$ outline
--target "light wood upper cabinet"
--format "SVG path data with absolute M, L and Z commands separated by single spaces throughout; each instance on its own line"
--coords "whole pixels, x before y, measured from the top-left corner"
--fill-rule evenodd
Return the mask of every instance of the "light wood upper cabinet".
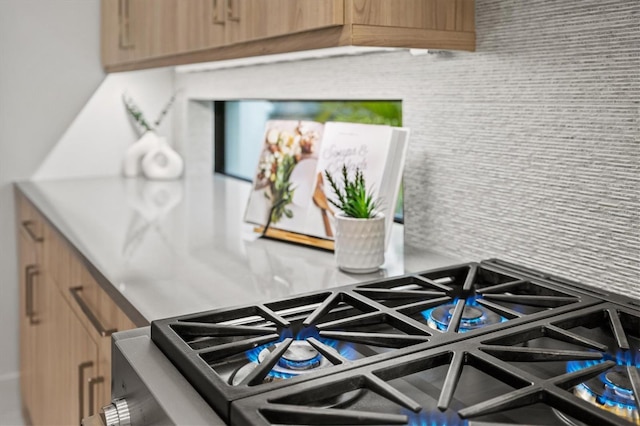
M 370 46 L 409 47 L 430 49 L 475 50 L 475 0 L 353 0 L 352 21 L 352 41 L 353 45 Z
M 208 49 L 225 47 L 241 43 L 286 35 L 317 29 L 343 25 L 344 21 L 343 0 L 182 0 L 177 10 L 177 31 L 176 36 L 179 52 L 185 53 Z
M 221 0 L 181 0 L 179 9 L 177 7 L 177 33 L 175 34 L 180 52 L 186 52 L 221 46 L 225 44 L 225 17 L 227 12 L 226 3 Z
M 102 42 L 103 64 L 107 71 L 121 71 L 245 57 L 342 46 L 362 46 L 475 50 L 475 0 L 102 0 Z
M 102 26 L 102 53 L 103 63 L 122 63 L 179 53 L 179 42 L 176 36 L 178 29 L 178 5 L 185 1 L 189 4 L 190 0 L 105 0 L 101 4 Z
M 354 25 L 365 25 L 414 28 L 431 30 L 454 31 L 474 31 L 474 0 L 353 0 L 353 17 L 352 21 Z
M 230 44 L 293 34 L 317 29 L 344 25 L 344 0 L 228 0 L 228 8 L 225 25 L 226 29 L 226 44 Z

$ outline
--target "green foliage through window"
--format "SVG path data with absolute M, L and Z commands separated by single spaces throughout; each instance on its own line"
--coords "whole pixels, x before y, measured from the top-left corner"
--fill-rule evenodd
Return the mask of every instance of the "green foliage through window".
M 377 124 L 395 126 L 402 126 L 401 102 L 396 101 L 325 101 L 319 103 L 319 111 L 314 118 L 315 121 L 324 122 L 330 121 L 349 122 L 369 124 Z

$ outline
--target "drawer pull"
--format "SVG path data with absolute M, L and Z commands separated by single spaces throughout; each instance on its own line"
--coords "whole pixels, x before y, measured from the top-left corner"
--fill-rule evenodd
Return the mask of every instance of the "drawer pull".
M 119 47 L 122 49 L 129 49 L 135 47 L 131 40 L 130 4 L 130 0 L 119 0 L 118 5 L 119 31 Z
M 25 230 L 33 242 L 40 242 L 45 241 L 43 237 L 37 235 L 31 227 L 35 226 L 35 222 L 31 220 L 26 220 L 22 222 L 22 226 Z
M 27 265 L 25 269 L 25 285 L 26 289 L 25 306 L 26 315 L 29 319 L 30 324 L 33 325 L 38 324 L 38 322 L 34 317 L 33 299 L 34 285 L 34 277 L 39 274 L 38 269 L 36 265 Z
M 89 401 L 88 399 L 89 406 L 89 410 L 88 415 L 91 416 L 94 414 L 95 389 L 95 386 L 104 382 L 104 378 L 100 376 L 98 377 L 93 377 L 88 379 L 89 389 Z
M 77 287 L 73 287 L 69 289 L 71 294 L 85 315 L 89 320 L 93 326 L 100 336 L 105 337 L 110 336 L 118 330 L 116 329 L 105 329 L 100 322 L 96 316 L 86 304 L 80 295 L 80 294 L 83 289 L 82 285 Z
M 93 362 L 89 361 L 82 363 L 78 365 L 78 384 L 79 406 L 79 416 L 80 422 L 84 417 L 84 387 L 85 383 L 84 376 L 84 371 L 85 369 L 93 366 Z

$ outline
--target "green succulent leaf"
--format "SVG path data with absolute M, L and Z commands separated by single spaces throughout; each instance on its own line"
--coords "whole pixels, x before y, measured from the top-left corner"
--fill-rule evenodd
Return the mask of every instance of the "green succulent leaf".
M 339 209 L 343 211 L 346 216 L 354 218 L 373 218 L 380 203 L 373 198 L 373 194 L 367 190 L 366 183 L 362 171 L 357 167 L 353 179 L 350 178 L 346 165 L 343 165 L 341 172 L 342 182 L 341 187 L 329 172 L 325 169 L 325 176 L 329 184 L 337 199 L 337 202 L 329 198 L 329 202 Z

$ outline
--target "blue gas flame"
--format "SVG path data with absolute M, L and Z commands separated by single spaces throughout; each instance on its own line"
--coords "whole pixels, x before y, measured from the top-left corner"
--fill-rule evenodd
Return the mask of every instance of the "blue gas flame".
M 614 354 L 604 353 L 602 359 L 596 360 L 589 360 L 569 361 L 567 364 L 567 372 L 573 372 L 597 365 L 606 361 L 615 361 L 618 366 L 633 366 L 640 369 L 640 351 L 619 351 Z
M 460 418 L 457 414 L 445 412 L 444 413 L 437 410 L 433 410 L 427 413 L 415 413 L 404 409 L 402 414 L 408 416 L 408 421 L 407 425 L 412 426 L 468 426 L 468 421 Z
M 600 364 L 604 362 L 604 359 L 600 359 L 598 360 L 589 360 L 571 361 L 567 362 L 566 368 L 568 373 L 574 372 L 594 366 Z
M 294 337 L 293 332 L 290 328 L 281 330 L 279 338 L 275 341 L 264 344 L 251 349 L 245 352 L 246 357 L 250 362 L 259 363 L 259 354 L 264 350 L 288 338 L 303 341 L 311 337 L 336 350 L 344 358 L 350 360 L 354 360 L 359 356 L 352 345 L 344 343 L 340 344 L 338 340 L 328 339 L 320 336 L 316 327 L 305 327 L 298 331 Z M 282 358 L 278 361 L 282 365 L 286 368 L 302 369 L 306 366 L 313 365 L 319 363 L 323 357 L 320 353 L 317 356 L 310 360 L 303 362 L 292 362 Z M 297 374 L 271 370 L 268 375 L 275 378 L 286 379 L 296 377 Z
M 459 301 L 459 298 L 455 298 L 453 302 L 437 306 L 421 312 L 424 319 L 441 331 L 446 331 L 450 322 L 452 315 L 449 311 L 449 309 L 453 310 Z M 479 317 L 470 319 L 462 319 L 459 327 L 458 332 L 462 333 L 478 329 L 487 319 L 486 309 L 477 300 L 481 296 L 474 295 L 465 299 L 465 305 L 470 306 L 477 307 L 482 310 L 483 314 Z M 445 306 L 445 317 L 436 319 L 433 316 L 433 312 L 442 306 Z M 499 322 L 506 322 L 507 318 L 499 315 Z
M 603 407 L 610 409 L 616 412 L 627 412 L 626 417 L 631 418 L 637 417 L 637 408 L 634 402 L 633 390 L 621 388 L 610 381 L 606 376 L 607 370 L 598 376 L 604 385 L 604 391 L 603 395 L 599 395 L 583 383 L 576 386 L 576 391 L 590 397 Z M 618 366 L 632 366 L 640 369 L 640 351 L 619 351 L 615 354 L 604 354 L 603 359 L 597 360 L 569 361 L 566 368 L 569 373 L 577 371 L 597 365 L 607 361 L 615 361 Z

